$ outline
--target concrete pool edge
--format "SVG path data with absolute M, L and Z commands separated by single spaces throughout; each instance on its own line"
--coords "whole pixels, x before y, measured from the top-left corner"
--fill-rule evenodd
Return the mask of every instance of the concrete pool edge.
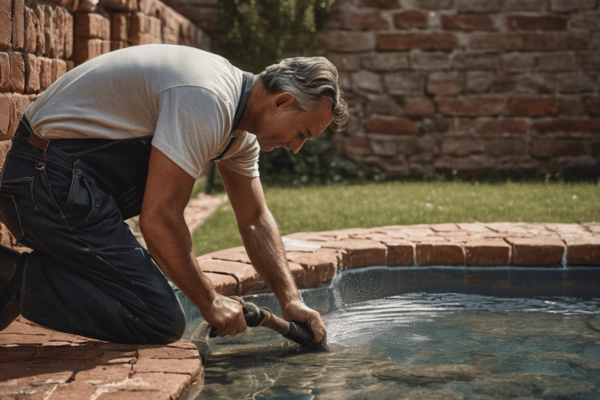
M 600 266 L 600 223 L 564 224 L 518 223 L 469 224 L 448 224 L 386 227 L 291 234 L 287 238 L 309 244 L 287 252 L 291 270 L 300 288 L 317 287 L 333 278 L 339 270 L 376 265 L 427 267 L 443 265 L 490 267 L 499 266 Z M 0 334 L 0 397 L 59 399 L 101 399 L 105 398 L 142 399 L 178 399 L 192 387 L 197 390 L 202 387 L 201 366 L 197 350 L 188 342 L 182 341 L 166 346 L 136 346 L 111 344 L 45 329 L 20 318 Z M 259 293 L 265 290 L 265 286 L 253 269 L 243 248 L 234 248 L 199 256 L 200 265 L 220 292 L 227 295 Z

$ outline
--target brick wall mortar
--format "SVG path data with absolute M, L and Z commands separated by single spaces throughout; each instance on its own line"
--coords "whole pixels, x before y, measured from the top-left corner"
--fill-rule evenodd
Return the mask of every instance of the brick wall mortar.
M 204 31 L 166 5 L 156 0 L 3 0 L 0 4 L 0 166 L 3 162 L 10 147 L 9 140 L 13 137 L 21 117 L 29 105 L 33 101 L 56 80 L 77 65 L 106 52 L 134 45 L 150 43 L 166 43 L 186 45 L 206 49 L 210 49 L 210 39 Z M 16 243 L 4 226 L 0 222 L 0 243 L 15 247 Z
M 442 173 L 474 176 L 494 174 L 542 176 L 546 174 L 566 173 L 581 166 L 598 172 L 600 152 L 600 57 L 597 52 L 600 34 L 600 9 L 597 1 L 481 2 L 478 8 L 468 1 L 394 1 L 380 2 L 337 0 L 334 14 L 323 33 L 321 53 L 332 61 L 340 70 L 340 81 L 353 114 L 347 129 L 333 138 L 341 155 L 363 165 L 375 166 L 393 175 Z

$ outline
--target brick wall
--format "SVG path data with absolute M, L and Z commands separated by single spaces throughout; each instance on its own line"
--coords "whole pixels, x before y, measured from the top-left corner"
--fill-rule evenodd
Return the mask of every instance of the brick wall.
M 101 54 L 128 46 L 153 43 L 167 43 L 187 45 L 206 49 L 210 48 L 210 40 L 205 32 L 161 2 L 153 0 L 86 0 L 0 0 L 0 166 L 3 161 L 21 116 L 31 102 L 53 82 L 73 67 Z M 0 223 L 0 243 L 9 244 L 13 241 L 5 227 Z
M 335 13 L 322 37 L 323 52 L 340 70 L 341 83 L 351 108 L 351 119 L 347 130 L 334 138 L 340 153 L 360 164 L 377 166 L 391 174 L 399 175 L 444 173 L 474 176 L 495 174 L 536 175 L 569 171 L 578 166 L 597 167 L 600 154 L 600 12 L 597 0 L 337 0 Z

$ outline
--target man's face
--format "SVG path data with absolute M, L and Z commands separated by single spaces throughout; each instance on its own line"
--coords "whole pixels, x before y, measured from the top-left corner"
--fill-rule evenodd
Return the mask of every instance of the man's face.
M 331 102 L 326 100 L 313 109 L 307 112 L 301 111 L 292 105 L 292 103 L 284 98 L 277 102 L 268 110 L 262 120 L 262 125 L 260 130 L 256 135 L 260 147 L 262 151 L 269 152 L 276 148 L 283 147 L 296 153 L 300 150 L 306 140 L 316 138 L 331 122 L 333 118 L 333 114 L 331 110 Z M 293 103 L 293 95 L 291 100 Z

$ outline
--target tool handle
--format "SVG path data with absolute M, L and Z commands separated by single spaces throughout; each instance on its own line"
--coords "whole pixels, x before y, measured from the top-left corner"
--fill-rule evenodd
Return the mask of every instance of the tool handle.
M 243 308 L 244 317 L 247 327 L 255 327 L 259 325 L 265 317 L 265 314 L 262 309 L 257 306 L 253 303 L 243 301 L 243 299 L 236 297 L 235 299 L 239 301 Z M 213 338 L 217 336 L 216 332 L 216 328 L 211 326 L 209 334 L 209 337 Z

